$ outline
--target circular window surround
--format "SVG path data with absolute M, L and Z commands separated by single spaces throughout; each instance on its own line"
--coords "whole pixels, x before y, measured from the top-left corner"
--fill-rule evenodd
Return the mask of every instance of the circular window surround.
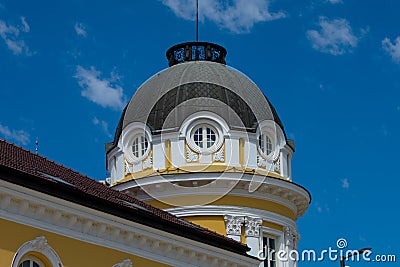
M 279 157 L 279 153 L 285 142 L 285 138 L 282 130 L 281 129 L 275 122 L 271 121 L 265 121 L 261 123 L 260 124 L 256 134 L 257 138 L 256 140 L 257 144 L 257 147 L 258 151 L 265 159 L 273 161 L 277 160 Z M 272 146 L 272 152 L 268 155 L 263 151 L 262 150 L 259 145 L 259 138 L 261 135 L 265 135 L 271 140 Z
M 125 134 L 124 132 L 123 136 L 123 148 L 126 160 L 130 163 L 136 164 L 147 158 L 151 150 L 151 133 L 149 129 L 142 124 L 140 122 L 140 125 L 135 123 L 134 123 L 126 128 Z M 141 136 L 145 137 L 148 143 L 148 146 L 146 150 L 143 154 L 138 157 L 135 156 L 132 149 L 133 144 L 136 138 L 140 138 Z
M 206 155 L 211 154 L 215 152 L 222 146 L 224 139 L 224 135 L 222 130 L 219 124 L 216 122 L 212 120 L 208 119 L 199 119 L 194 121 L 187 127 L 186 132 L 186 141 L 190 148 L 191 149 L 195 152 Z M 208 127 L 214 131 L 216 135 L 216 140 L 214 144 L 209 148 L 202 148 L 198 146 L 197 145 L 193 139 L 194 131 L 200 127 L 202 126 L 207 127 Z
M 276 146 L 273 138 L 271 138 L 270 134 L 265 132 L 262 132 L 258 135 L 257 140 L 257 147 L 260 154 L 265 158 L 270 159 L 275 158 L 273 157 L 276 152 L 275 149 L 278 146 Z M 271 144 L 271 152 L 269 153 L 265 153 L 268 151 L 263 150 L 260 146 L 259 142 L 259 138 L 261 137 L 264 136 L 270 140 Z M 264 144 L 265 147 L 266 145 L 266 140 L 263 140 Z

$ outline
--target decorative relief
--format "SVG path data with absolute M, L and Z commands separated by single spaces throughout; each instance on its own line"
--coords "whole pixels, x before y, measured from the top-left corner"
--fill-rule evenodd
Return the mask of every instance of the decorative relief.
M 133 173 L 133 165 L 131 165 L 125 158 L 125 174 Z
M 257 163 L 258 167 L 263 168 L 267 168 L 271 170 L 269 171 L 273 171 L 277 173 L 280 173 L 280 170 L 281 162 L 279 157 L 275 162 L 273 162 L 271 167 L 271 163 L 260 155 L 259 153 L 257 156 Z
M 152 168 L 153 160 L 152 162 L 152 157 L 150 154 L 150 156 L 146 158 L 143 162 L 143 169 L 147 169 Z
M 50 262 L 51 266 L 57 266 L 62 267 L 63 265 L 59 257 L 55 251 L 50 246 L 48 243 L 47 239 L 43 236 L 39 236 L 32 240 L 27 242 L 20 247 L 16 253 L 12 264 L 11 267 L 17 267 L 19 263 L 24 256 L 25 255 L 31 252 L 38 252 L 44 255 Z
M 224 145 L 223 145 L 220 150 L 215 153 L 214 156 L 214 161 L 224 162 L 225 160 L 225 150 Z
M 113 267 L 133 267 L 132 262 L 130 259 L 125 259 L 127 260 L 124 260 L 121 262 L 117 264 L 113 265 Z
M 248 237 L 259 237 L 260 233 L 260 228 L 262 223 L 262 219 L 260 218 L 249 217 L 245 217 L 245 235 Z
M 36 250 L 40 251 L 44 250 L 48 247 L 48 243 L 46 238 L 44 236 L 40 236 L 31 241 L 31 247 Z
M 262 156 L 258 155 L 257 156 L 257 165 L 262 168 L 266 168 L 267 162 Z
M 278 173 L 280 173 L 280 168 L 281 164 L 280 159 L 279 157 L 274 163 L 273 167 L 274 165 L 274 171 Z
M 199 160 L 199 155 L 191 150 L 188 145 L 187 147 L 186 145 L 186 161 L 189 162 L 195 162 Z
M 236 235 L 240 236 L 241 234 L 241 230 L 243 223 L 245 219 L 243 216 L 237 216 L 225 215 L 224 218 L 226 225 L 226 234 L 229 235 Z
M 295 230 L 290 227 L 286 226 L 284 229 L 284 231 L 285 245 L 292 249 L 297 249 L 297 244 L 300 236 L 299 235 Z

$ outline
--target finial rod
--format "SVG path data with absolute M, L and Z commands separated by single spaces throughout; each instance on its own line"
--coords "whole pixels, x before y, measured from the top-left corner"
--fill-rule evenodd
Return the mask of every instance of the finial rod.
M 39 145 L 38 138 L 37 136 L 35 143 L 36 148 L 35 149 L 36 154 L 38 154 L 39 150 Z
M 199 22 L 199 11 L 198 4 L 199 0 L 196 0 L 196 42 L 198 42 L 199 37 L 198 39 L 199 24 L 198 26 Z

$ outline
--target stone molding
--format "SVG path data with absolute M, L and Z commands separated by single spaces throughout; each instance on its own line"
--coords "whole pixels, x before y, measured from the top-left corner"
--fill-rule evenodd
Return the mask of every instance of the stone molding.
M 114 265 L 112 266 L 115 267 L 133 267 L 132 261 L 129 259 L 125 259 L 127 260 L 124 260 L 121 262 Z
M 42 254 L 49 260 L 52 265 L 53 266 L 62 267 L 63 265 L 59 257 L 52 247 L 49 245 L 47 239 L 43 236 L 39 236 L 34 239 L 23 244 L 17 251 L 13 259 L 12 267 L 17 267 L 21 260 L 27 255 L 28 255 L 33 252 L 37 252 Z
M 243 256 L 171 234 L 94 210 L 22 187 L 0 180 L 0 218 L 31 226 L 40 229 L 86 242 L 107 247 L 134 255 L 177 267 L 192 266 L 210 266 L 212 262 L 217 262 L 221 266 L 233 267 L 258 266 L 257 261 Z M 42 237 L 28 244 L 32 247 L 46 247 L 47 242 Z

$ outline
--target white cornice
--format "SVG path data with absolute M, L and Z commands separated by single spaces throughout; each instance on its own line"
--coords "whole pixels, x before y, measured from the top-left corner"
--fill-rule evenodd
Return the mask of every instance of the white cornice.
M 279 179 L 257 175 L 224 172 L 226 173 L 196 173 L 146 177 L 134 180 L 114 187 L 116 189 L 122 191 L 130 191 L 138 198 L 144 201 L 147 201 L 155 198 L 160 200 L 179 196 L 194 196 L 198 195 L 223 196 L 227 195 L 231 196 L 240 196 L 265 200 L 274 202 L 285 206 L 292 210 L 297 217 L 302 216 L 308 207 L 310 199 L 308 192 L 303 188 L 291 182 Z M 199 187 L 177 187 L 176 185 L 182 182 L 186 184 L 192 182 L 196 183 L 199 181 L 213 181 L 205 186 Z M 254 192 L 250 192 L 249 187 L 250 183 L 255 183 L 260 184 Z
M 273 212 L 257 209 L 245 207 L 231 206 L 224 205 L 222 206 L 206 205 L 208 206 L 192 206 L 178 207 L 167 209 L 165 210 L 179 217 L 200 216 L 222 216 L 224 215 L 241 216 L 258 217 L 263 219 L 263 221 L 274 223 L 283 226 L 290 226 L 297 230 L 296 222 L 289 218 Z
M 254 259 L 175 235 L 120 218 L 106 213 L 95 210 L 35 191 L 0 180 L 0 218 L 12 221 L 89 243 L 129 253 L 134 252 L 134 255 L 173 266 L 210 266 L 212 262 L 217 262 L 219 266 L 258 266 L 259 262 Z

